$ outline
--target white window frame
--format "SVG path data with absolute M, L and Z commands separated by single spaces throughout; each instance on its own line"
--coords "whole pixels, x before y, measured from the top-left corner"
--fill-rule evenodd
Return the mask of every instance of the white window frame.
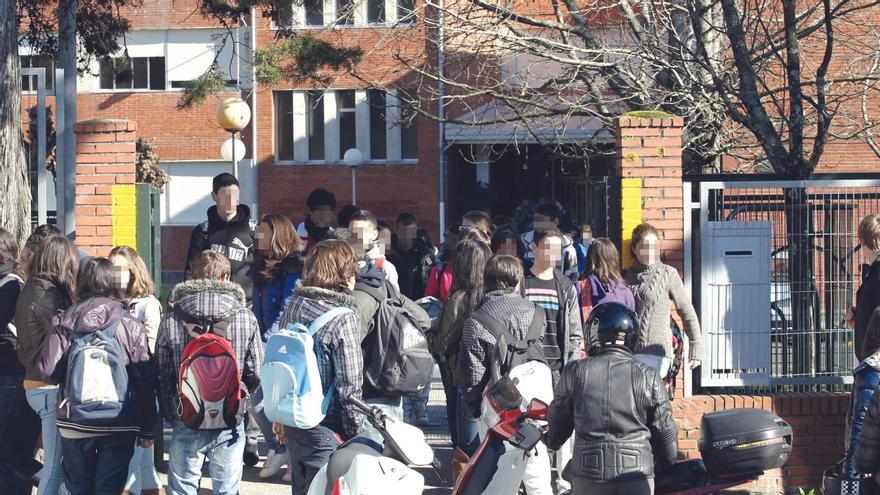
M 373 23 L 368 22 L 368 0 L 353 0 L 355 7 L 353 14 L 354 18 L 352 24 L 339 24 L 337 17 L 337 0 L 323 0 L 323 25 L 318 26 L 312 25 L 306 25 L 306 10 L 303 2 L 295 2 L 292 6 L 291 20 L 293 25 L 283 27 L 287 29 L 306 30 L 328 29 L 386 28 L 403 27 L 410 27 L 416 24 L 416 16 L 411 16 L 405 21 L 399 21 L 398 0 L 384 0 L 385 8 L 385 22 Z M 277 30 L 280 26 L 274 26 L 273 29 Z
M 127 93 L 144 92 L 162 92 L 170 90 L 170 82 L 167 78 L 167 55 L 162 55 L 161 57 L 157 56 L 149 57 L 139 57 L 111 56 L 106 58 L 112 60 L 114 73 L 113 84 L 114 88 L 105 88 L 101 87 L 101 81 L 100 68 L 101 60 L 98 60 L 98 75 L 96 83 L 97 92 Z M 127 58 L 129 59 L 132 66 L 132 86 L 134 82 L 133 60 L 142 58 L 147 60 L 148 65 L 147 72 L 147 88 L 117 88 L 115 77 L 115 64 L 117 60 Z M 150 89 L 151 76 L 150 61 L 151 58 L 162 58 L 165 69 L 163 72 L 165 74 L 164 81 L 164 89 Z M 182 91 L 182 88 L 173 88 L 177 90 Z
M 274 147 L 274 164 L 279 165 L 339 165 L 343 163 L 340 151 L 340 123 L 338 119 L 338 91 L 349 90 L 342 88 L 323 91 L 324 111 L 324 160 L 310 160 L 309 155 L 307 94 L 311 90 L 285 90 L 292 92 L 292 136 L 288 138 L 293 140 L 293 160 L 282 160 L 279 155 L 279 141 L 285 137 L 279 135 L 280 127 L 277 121 L 273 123 L 275 140 Z M 418 165 L 418 159 L 402 159 L 401 129 L 399 122 L 401 113 L 396 89 L 386 90 L 385 107 L 386 159 L 372 159 L 370 147 L 370 110 L 368 89 L 355 89 L 356 146 L 365 155 L 365 164 L 384 165 Z M 279 118 L 277 108 L 273 108 L 273 118 Z M 273 105 L 277 105 L 277 99 L 273 96 Z

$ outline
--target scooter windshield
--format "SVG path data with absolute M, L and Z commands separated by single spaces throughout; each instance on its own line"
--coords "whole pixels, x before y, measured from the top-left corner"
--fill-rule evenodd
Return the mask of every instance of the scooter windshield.
M 505 376 L 494 383 L 489 389 L 489 393 L 501 410 L 508 410 L 520 408 L 523 400 L 521 395 L 517 387 L 509 377 Z

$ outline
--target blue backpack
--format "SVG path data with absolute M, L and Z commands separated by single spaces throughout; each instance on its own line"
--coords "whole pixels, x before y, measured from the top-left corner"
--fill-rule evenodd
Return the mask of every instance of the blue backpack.
M 323 421 L 335 390 L 335 381 L 329 385 L 328 392 L 324 396 L 318 360 L 323 358 L 315 352 L 314 336 L 320 329 L 334 318 L 353 310 L 347 308 L 337 307 L 325 313 L 313 321 L 308 328 L 300 323 L 290 323 L 288 327 L 269 337 L 266 345 L 264 362 L 261 372 L 261 385 L 264 396 L 263 405 L 266 416 L 271 421 L 300 429 L 309 429 L 318 425 Z
M 129 390 L 129 379 L 126 368 L 126 352 L 115 336 L 118 329 L 121 324 L 122 314 L 109 326 L 103 330 L 78 336 L 73 339 L 67 355 L 67 365 L 65 379 L 65 401 L 63 405 L 67 410 L 67 418 L 76 424 L 102 426 L 119 424 L 128 414 L 134 399 Z

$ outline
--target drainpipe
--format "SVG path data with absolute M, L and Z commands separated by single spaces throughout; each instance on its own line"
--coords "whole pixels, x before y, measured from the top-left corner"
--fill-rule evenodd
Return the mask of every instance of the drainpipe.
M 257 87 L 255 61 L 255 54 L 257 49 L 256 8 L 252 6 L 251 15 L 251 54 L 250 61 L 252 88 L 251 89 L 251 100 L 252 110 L 251 127 L 252 157 L 250 165 L 250 178 L 252 182 L 252 203 L 251 208 L 252 214 L 252 218 L 259 218 L 258 206 L 259 186 L 259 176 L 257 166 L 258 146 L 257 119 L 258 115 L 257 98 Z
M 443 237 L 446 231 L 446 178 L 447 172 L 445 127 L 444 76 L 445 55 L 444 46 L 445 42 L 444 37 L 444 0 L 438 0 L 438 21 L 439 25 L 438 34 L 438 65 L 439 71 L 438 86 L 439 106 L 438 110 L 439 124 L 439 181 L 440 185 L 439 196 L 439 223 L 440 231 L 438 239 L 443 243 Z

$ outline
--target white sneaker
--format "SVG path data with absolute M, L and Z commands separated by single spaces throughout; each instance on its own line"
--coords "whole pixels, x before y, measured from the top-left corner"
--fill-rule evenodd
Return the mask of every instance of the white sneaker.
M 273 450 L 270 450 L 259 474 L 259 478 L 264 479 L 272 478 L 284 469 L 288 462 L 289 456 L 286 452 L 282 453 L 277 453 Z

